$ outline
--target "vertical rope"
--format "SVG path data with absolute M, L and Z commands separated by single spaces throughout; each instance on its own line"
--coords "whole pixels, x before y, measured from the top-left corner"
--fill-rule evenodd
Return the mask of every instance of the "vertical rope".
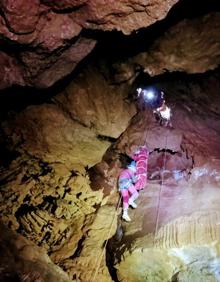
M 158 231 L 159 214 L 160 210 L 161 194 L 164 183 L 164 173 L 165 169 L 166 157 L 167 139 L 167 135 L 166 134 L 165 148 L 165 152 L 164 156 L 163 165 L 162 175 L 160 188 L 159 192 L 158 201 L 157 207 L 156 222 L 155 226 L 154 241 L 154 245 L 155 243 L 155 238 Z
M 94 269 L 95 271 L 92 281 L 91 279 L 91 282 L 94 282 L 98 273 L 104 253 L 106 249 L 107 244 L 109 239 L 110 233 L 111 233 L 114 221 L 119 209 L 119 207 L 121 203 L 122 196 L 120 196 L 113 219 L 111 223 L 107 238 L 103 247 L 103 249 L 100 256 L 98 257 L 94 265 L 94 267 L 92 271 L 91 276 L 91 278 L 93 273 Z M 163 174 L 162 176 L 162 184 L 160 187 L 159 198 L 157 211 L 156 226 L 155 232 L 157 231 L 158 221 L 159 216 L 160 198 L 161 188 L 163 184 Z M 163 170 L 164 172 L 165 166 L 166 155 L 167 139 L 167 135 L 166 138 L 166 142 L 164 163 Z M 146 142 L 146 141 L 149 129 L 149 125 L 147 125 L 145 139 L 145 144 Z M 147 113 L 147 122 L 149 119 L 149 113 Z M 155 240 L 155 235 L 154 238 Z

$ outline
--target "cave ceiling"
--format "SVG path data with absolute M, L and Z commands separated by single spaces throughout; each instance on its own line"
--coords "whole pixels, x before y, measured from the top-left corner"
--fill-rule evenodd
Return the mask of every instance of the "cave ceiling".
M 217 0 L 199 2 L 186 0 L 110 0 L 33 0 L 1 0 L 0 5 L 0 61 L 2 70 L 0 74 L 0 241 L 0 276 L 7 281 L 26 281 L 137 282 L 149 281 L 214 282 L 220 281 L 220 145 L 220 68 L 220 8 Z M 120 170 L 120 154 L 132 155 L 139 145 L 146 145 L 150 153 L 148 163 L 148 181 L 144 190 L 140 191 L 136 210 L 128 209 L 132 221 L 128 223 L 121 220 L 121 204 L 116 181 Z M 153 106 L 137 95 L 136 88 L 141 87 L 163 90 L 172 114 L 170 124 L 166 127 L 158 121 L 153 113 Z
M 133 35 L 143 28 L 149 27 L 170 17 L 175 25 L 163 35 L 147 53 L 141 54 L 134 58 L 134 65 L 141 65 L 149 73 L 153 75 L 166 70 L 177 70 L 191 72 L 203 72 L 207 69 L 212 69 L 217 66 L 219 58 L 219 14 L 215 14 L 193 21 L 184 20 L 178 23 L 173 15 L 172 9 L 177 9 L 178 13 L 187 16 L 195 10 L 201 17 L 207 7 L 212 12 L 218 5 L 218 1 L 212 0 L 209 4 L 202 3 L 200 9 L 194 3 L 191 9 L 185 10 L 181 7 L 183 1 L 173 1 L 169 0 L 163 1 L 88 1 L 24 1 L 20 0 L 14 1 L 1 1 L 0 29 L 1 41 L 0 58 L 2 67 L 0 88 L 4 89 L 12 85 L 31 86 L 42 88 L 48 87 L 72 72 L 76 67 L 95 47 L 100 38 L 95 34 L 105 31 L 113 31 L 125 37 L 130 35 L 134 36 L 133 44 L 138 46 L 138 38 Z M 197 68 L 191 58 L 200 59 L 201 55 L 201 64 Z M 113 37 L 109 44 L 114 47 L 118 39 Z M 210 62 L 204 62 L 206 56 L 210 57 Z M 188 60 L 192 60 L 192 65 L 186 64 Z M 141 45 L 146 47 L 146 42 L 141 41 Z M 145 41 L 150 42 L 147 33 Z M 155 35 L 160 28 L 152 31 Z M 211 42 L 212 48 L 208 47 Z M 147 60 L 147 66 L 144 65 Z

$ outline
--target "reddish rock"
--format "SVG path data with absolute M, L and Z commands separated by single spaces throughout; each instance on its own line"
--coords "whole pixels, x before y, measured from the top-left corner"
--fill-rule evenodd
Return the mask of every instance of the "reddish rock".
M 13 84 L 26 85 L 38 87 L 47 87 L 53 85 L 55 82 L 71 72 L 75 67 L 94 47 L 95 41 L 91 39 L 85 39 L 77 40 L 82 28 L 87 29 L 110 30 L 119 30 L 126 34 L 143 27 L 146 27 L 165 17 L 170 8 L 177 2 L 177 0 L 155 1 L 156 0 L 146 1 L 139 0 L 134 3 L 131 1 L 108 1 L 98 0 L 94 1 L 84 0 L 77 1 L 75 0 L 51 1 L 47 0 L 21 1 L 3 0 L 0 4 L 0 34 L 7 47 L 13 48 L 13 58 L 17 58 L 17 61 L 13 59 L 10 69 L 11 74 L 17 68 L 18 62 L 22 61 L 22 70 L 21 74 L 23 82 L 15 78 L 15 74 L 10 76 L 10 79 L 2 80 L 1 83 L 3 88 Z
M 97 1 L 90 0 L 81 10 L 76 13 L 78 19 L 82 17 L 85 22 L 85 27 L 88 28 L 104 30 L 113 30 L 115 29 L 121 31 L 125 34 L 129 34 L 133 31 L 145 27 L 149 26 L 155 22 L 164 18 L 173 5 L 178 1 L 176 0 L 166 0 L 162 1 L 158 0 L 138 0 L 134 1 L 126 0 L 95 0 Z
M 8 29 L 13 32 L 19 34 L 24 34 L 33 32 L 35 30 L 37 22 L 39 18 L 39 4 L 40 6 L 39 0 L 2 0 L 0 4 L 0 7 L 3 13 Z
M 59 52 L 50 55 L 44 54 L 38 54 L 34 52 L 26 52 L 22 53 L 21 58 L 23 62 L 28 70 L 24 75 L 26 83 L 29 85 L 33 85 L 37 88 L 45 88 L 51 86 L 58 80 L 64 77 L 74 70 L 78 63 L 92 50 L 96 43 L 96 41 L 94 40 L 83 38 L 79 38 L 76 43 L 72 45 L 67 49 L 60 54 Z
M 87 0 L 53 0 L 55 1 L 47 0 L 41 0 L 42 3 L 49 6 L 55 10 L 61 10 L 72 9 L 81 6 L 87 2 L 89 1 Z
M 158 75 L 165 72 L 169 71 L 171 72 L 178 71 L 190 73 L 202 73 L 217 68 L 220 62 L 220 43 L 219 39 L 220 29 L 220 13 L 216 12 L 196 19 L 187 19 L 182 21 L 170 28 L 167 32 L 157 39 L 148 51 L 140 53 L 132 58 L 127 63 L 123 63 L 118 67 L 116 81 L 124 81 L 130 79 L 135 78 L 137 74 L 137 67 L 152 76 Z
M 37 27 L 38 34 L 33 44 L 37 51 L 42 48 L 45 52 L 52 53 L 55 49 L 63 47 L 70 46 L 70 40 L 77 37 L 81 31 L 82 27 L 76 23 L 66 14 L 58 14 L 51 12 L 42 17 Z
M 6 88 L 10 86 L 11 86 L 12 81 L 15 84 L 24 85 L 25 83 L 23 78 L 22 75 L 23 70 L 21 66 L 20 66 L 15 58 L 6 54 L 6 53 L 0 51 L 0 63 L 1 67 L 0 78 L 1 83 L 0 84 L 0 89 Z M 13 72 L 12 70 L 13 68 Z

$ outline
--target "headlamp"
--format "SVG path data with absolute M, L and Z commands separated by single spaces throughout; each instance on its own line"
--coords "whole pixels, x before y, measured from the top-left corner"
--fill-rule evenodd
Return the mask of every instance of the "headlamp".
M 155 96 L 155 94 L 153 90 L 144 90 L 143 93 L 143 95 L 145 102 L 154 100 Z

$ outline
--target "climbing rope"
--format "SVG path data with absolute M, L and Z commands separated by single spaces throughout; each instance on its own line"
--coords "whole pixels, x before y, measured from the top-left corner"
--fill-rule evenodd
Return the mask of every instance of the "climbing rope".
M 167 141 L 167 136 L 166 134 L 165 149 L 163 164 L 163 168 L 162 172 L 161 183 L 159 192 L 157 208 L 156 219 L 155 229 L 154 238 L 154 245 L 156 240 L 156 238 L 155 240 L 158 229 L 159 216 L 160 208 L 161 196 L 162 190 L 164 183 L 164 174 L 166 161 L 166 157 Z
M 106 249 L 107 244 L 109 240 L 110 234 L 111 233 L 114 221 L 118 213 L 119 208 L 121 203 L 122 196 L 120 196 L 113 218 L 111 223 L 107 238 L 103 247 L 103 251 L 102 249 L 100 256 L 98 256 L 94 265 L 94 269 L 93 267 L 91 274 L 91 279 L 92 277 L 92 275 L 95 269 L 95 272 L 92 280 L 91 280 L 92 282 L 96 281 L 95 279 L 98 273 L 98 271 L 100 267 L 101 262 Z
M 111 223 L 107 238 L 104 245 L 100 256 L 98 256 L 94 265 L 94 267 L 91 273 L 91 279 L 92 278 L 91 282 L 94 282 L 98 273 L 104 253 L 105 253 L 106 249 L 112 229 L 115 218 L 117 216 L 120 205 L 121 204 L 122 196 L 120 196 L 113 218 L 112 222 Z M 155 234 L 156 234 L 158 226 L 159 213 L 160 203 L 160 196 L 162 189 L 161 189 L 163 185 L 163 177 L 164 173 L 163 172 L 162 177 L 162 179 L 159 193 L 159 197 L 157 209 L 156 224 L 155 230 Z M 165 168 L 166 153 L 167 143 L 167 135 L 166 137 L 166 141 L 164 158 L 163 171 L 164 172 Z M 146 130 L 145 140 L 145 144 L 149 130 L 149 125 Z M 147 120 L 149 120 L 149 112 L 147 115 Z M 95 272 L 93 278 L 92 277 L 92 276 L 95 269 Z M 154 234 L 154 238 L 155 240 L 155 236 Z

